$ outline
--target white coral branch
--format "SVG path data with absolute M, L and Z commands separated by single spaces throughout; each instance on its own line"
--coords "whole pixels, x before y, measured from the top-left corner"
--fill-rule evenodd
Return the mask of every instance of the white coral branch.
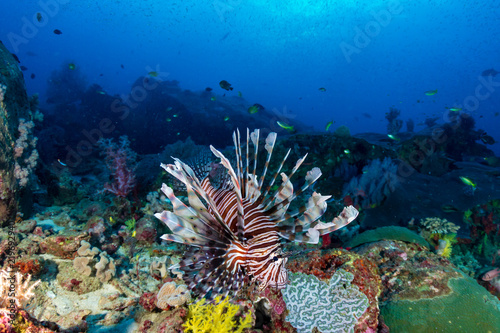
M 31 279 L 31 275 L 27 275 L 25 280 L 23 283 L 23 275 L 19 271 L 15 275 L 15 293 L 12 297 L 8 295 L 13 293 L 11 292 L 9 293 L 12 280 L 11 281 L 11 276 L 8 271 L 2 270 L 0 273 L 0 308 L 4 308 L 8 306 L 11 300 L 13 300 L 18 308 L 25 308 L 31 298 L 35 295 L 33 292 L 34 288 L 39 285 L 41 281 L 39 280 L 34 283 L 30 285 Z

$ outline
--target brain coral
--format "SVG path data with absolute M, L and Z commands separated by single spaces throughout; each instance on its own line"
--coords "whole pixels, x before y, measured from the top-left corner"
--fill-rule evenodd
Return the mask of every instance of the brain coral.
M 337 270 L 328 283 L 322 281 L 314 276 L 301 273 L 291 273 L 289 277 L 290 281 L 289 285 L 282 291 L 284 300 L 289 313 L 286 319 L 297 329 L 298 333 L 312 332 L 314 326 L 323 333 L 338 332 L 353 332 L 358 320 L 363 314 L 369 306 L 368 298 L 360 291 L 357 286 L 351 285 L 354 275 L 342 269 Z

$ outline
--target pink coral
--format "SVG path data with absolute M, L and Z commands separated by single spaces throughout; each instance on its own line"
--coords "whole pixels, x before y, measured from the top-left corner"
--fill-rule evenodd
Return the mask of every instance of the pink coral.
M 135 163 L 136 153 L 130 149 L 128 140 L 126 136 L 122 136 L 118 144 L 114 143 L 111 139 L 107 140 L 101 139 L 99 142 L 105 156 L 106 164 L 114 179 L 113 183 L 108 183 L 104 185 L 105 190 L 115 194 L 116 196 L 125 197 L 131 192 L 135 185 L 135 177 L 133 164 Z
M 156 293 L 152 292 L 148 293 L 145 293 L 141 296 L 139 300 L 139 304 L 147 311 L 152 312 L 156 309 L 157 309 L 156 304 L 157 299 L 156 297 Z
M 275 314 L 280 315 L 286 310 L 286 305 L 284 301 L 282 296 L 281 291 L 275 290 L 271 288 L 266 288 L 264 291 L 264 296 L 270 301 L 271 307 L 272 310 Z
M 12 327 L 10 323 L 11 322 L 11 318 L 9 316 L 10 312 L 9 311 L 4 309 L 0 309 L 0 332 L 10 333 L 14 333 L 15 332 Z
M 157 235 L 157 229 L 156 222 L 151 218 L 146 216 L 137 221 L 135 229 L 136 231 L 136 239 L 141 242 L 152 244 L 155 242 Z

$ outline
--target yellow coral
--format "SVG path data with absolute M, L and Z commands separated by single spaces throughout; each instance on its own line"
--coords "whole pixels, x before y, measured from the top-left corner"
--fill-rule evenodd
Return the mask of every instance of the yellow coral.
M 185 332 L 194 333 L 228 333 L 230 332 L 241 333 L 244 329 L 251 328 L 253 319 L 250 313 L 247 313 L 242 320 L 237 320 L 235 317 L 239 311 L 239 306 L 235 304 L 230 303 L 227 298 L 221 301 L 221 297 L 219 295 L 215 300 L 215 304 L 206 304 L 205 298 L 199 301 L 190 305 L 188 319 L 183 325 Z
M 437 252 L 440 255 L 446 258 L 449 258 L 452 252 L 452 248 L 453 244 L 457 242 L 456 238 L 456 234 L 447 234 L 445 235 L 439 234 L 439 246 Z

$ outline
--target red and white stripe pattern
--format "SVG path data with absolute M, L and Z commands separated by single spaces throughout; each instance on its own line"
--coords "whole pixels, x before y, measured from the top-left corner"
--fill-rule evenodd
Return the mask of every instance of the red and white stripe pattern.
M 257 204 L 249 200 L 243 199 L 244 222 L 245 221 L 243 233 L 245 237 L 245 242 L 233 242 L 228 250 L 226 254 L 228 268 L 235 272 L 239 267 L 243 268 L 260 283 L 261 288 L 268 286 L 280 288 L 284 287 L 287 281 L 287 275 L 284 266 L 288 259 L 279 257 L 281 246 L 278 227 Z M 202 183 L 202 187 L 208 195 L 212 197 L 220 214 L 232 232 L 237 233 L 237 198 L 233 191 L 225 189 L 214 189 L 206 177 Z
M 163 183 L 162 190 L 173 204 L 173 212 L 166 211 L 154 215 L 172 229 L 172 234 L 163 235 L 162 239 L 194 246 L 185 253 L 183 260 L 175 266 L 186 273 L 184 277 L 188 282 L 190 288 L 204 294 L 237 292 L 243 285 L 247 278 L 258 283 L 261 289 L 267 287 L 283 288 L 287 283 L 286 258 L 282 252 L 282 239 L 300 242 L 318 243 L 320 236 L 336 230 L 348 224 L 357 217 L 358 211 L 352 206 L 344 208 L 343 212 L 330 223 L 325 223 L 318 221 L 326 209 L 326 201 L 329 197 L 314 192 L 305 205 L 293 214 L 287 214 L 287 209 L 292 201 L 311 186 L 321 175 L 319 168 L 314 168 L 307 173 L 304 186 L 295 191 L 290 179 L 302 164 L 306 156 L 298 160 L 289 175 L 281 172 L 290 150 L 265 188 L 264 183 L 276 140 L 276 133 L 270 133 L 265 140 L 266 160 L 261 177 L 256 176 L 259 139 L 259 130 L 250 133 L 247 129 L 246 152 L 246 163 L 243 162 L 240 135 L 239 131 L 233 134 L 235 147 L 236 165 L 235 169 L 224 155 L 214 148 L 210 147 L 214 155 L 221 160 L 220 164 L 226 169 L 227 175 L 218 187 L 213 187 L 206 168 L 192 168 L 178 159 L 172 164 L 161 166 L 168 172 L 184 184 L 188 195 L 188 205 L 177 198 L 170 187 Z M 274 195 L 268 194 L 279 175 L 282 182 Z M 250 162 L 250 140 L 253 145 L 253 163 Z M 201 175 L 200 170 L 205 170 Z

